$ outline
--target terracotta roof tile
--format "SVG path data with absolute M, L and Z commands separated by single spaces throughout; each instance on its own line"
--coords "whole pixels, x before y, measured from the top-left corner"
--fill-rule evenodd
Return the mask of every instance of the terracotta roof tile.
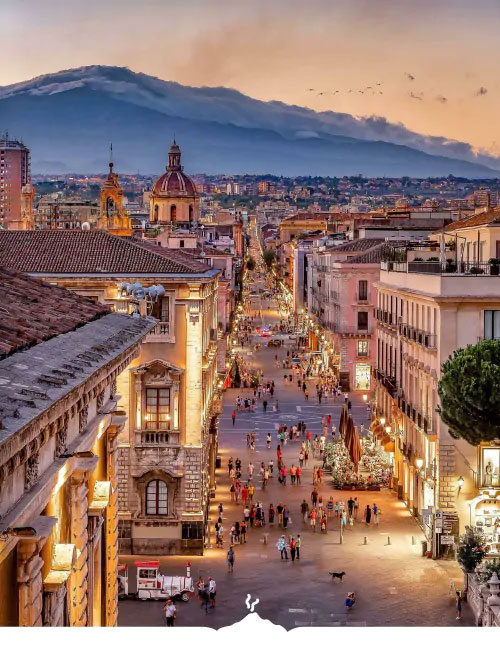
M 108 307 L 64 289 L 27 276 L 13 270 L 0 268 L 0 286 L 2 294 L 2 301 L 0 309 L 0 359 L 17 351 L 28 348 L 50 338 L 73 330 L 110 312 Z
M 153 273 L 166 274 L 170 273 L 193 274 L 205 272 L 209 270 L 206 266 L 179 251 L 164 248 L 161 252 L 143 246 L 129 238 L 120 238 L 103 231 L 87 231 L 77 230 L 71 231 L 43 230 L 38 231 L 0 231 L 0 266 L 10 267 L 26 273 L 68 274 L 89 273 Z
M 481 226 L 496 223 L 500 223 L 500 208 L 495 208 L 495 209 L 473 215 L 461 220 L 450 223 L 438 232 L 448 232 L 458 230 L 462 228 Z

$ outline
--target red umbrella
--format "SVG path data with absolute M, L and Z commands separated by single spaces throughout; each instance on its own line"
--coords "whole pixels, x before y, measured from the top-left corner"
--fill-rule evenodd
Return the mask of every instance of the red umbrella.
M 348 418 L 346 405 L 345 407 L 345 404 L 342 409 L 340 418 L 339 427 L 339 435 L 343 438 L 345 437 L 346 429 L 347 418 Z

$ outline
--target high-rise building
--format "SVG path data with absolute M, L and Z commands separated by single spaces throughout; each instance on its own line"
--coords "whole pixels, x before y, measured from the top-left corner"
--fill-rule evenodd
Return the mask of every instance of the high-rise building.
M 21 214 L 21 200 L 22 188 L 30 181 L 30 154 L 29 150 L 22 142 L 15 140 L 10 140 L 7 133 L 0 137 L 0 223 L 8 228 L 10 222 L 18 222 Z

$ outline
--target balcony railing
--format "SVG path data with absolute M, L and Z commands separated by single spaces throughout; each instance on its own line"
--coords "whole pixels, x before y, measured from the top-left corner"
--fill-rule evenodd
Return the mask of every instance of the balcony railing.
M 430 433 L 432 426 L 432 421 L 429 423 L 428 419 L 416 408 L 409 402 L 405 399 L 399 396 L 398 401 L 398 405 L 403 414 L 413 421 L 416 426 L 421 429 L 426 433 Z
M 143 446 L 159 446 L 168 444 L 171 445 L 179 445 L 179 433 L 175 431 L 139 431 L 135 433 L 140 440 L 136 440 L 136 444 Z
M 377 382 L 384 387 L 391 397 L 395 397 L 398 389 L 396 377 L 390 377 L 378 369 L 373 369 L 373 375 Z
M 396 326 L 397 322 L 396 316 L 391 313 L 392 312 L 385 311 L 379 308 L 375 309 L 375 315 L 378 321 L 387 325 Z
M 399 323 L 399 332 L 401 336 L 418 344 L 429 349 L 436 349 L 437 345 L 437 339 L 436 335 L 431 334 L 425 330 L 421 330 L 405 323 Z
M 466 261 L 456 263 L 454 261 L 443 264 L 439 261 L 428 260 L 418 261 L 414 261 L 404 262 L 385 261 L 381 262 L 381 269 L 386 271 L 410 273 L 436 274 L 453 275 L 462 275 L 483 276 L 485 275 L 500 276 L 500 265 L 495 263 Z

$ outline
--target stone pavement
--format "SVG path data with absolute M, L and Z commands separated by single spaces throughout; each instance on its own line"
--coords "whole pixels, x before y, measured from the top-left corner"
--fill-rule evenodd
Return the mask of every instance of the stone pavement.
M 343 544 L 339 543 L 338 521 L 334 520 L 327 534 L 311 533 L 300 519 L 299 506 L 303 498 L 310 500 L 313 460 L 304 471 L 301 487 L 281 486 L 275 476 L 266 490 L 262 490 L 256 477 L 256 499 L 263 502 L 266 512 L 270 502 L 276 505 L 280 501 L 287 503 L 293 519 L 286 533 L 302 538 L 301 560 L 294 562 L 281 560 L 275 545 L 281 532 L 277 525 L 250 530 L 247 544 L 235 546 L 236 559 L 234 573 L 227 573 L 226 562 L 229 529 L 238 517 L 241 521 L 243 508 L 230 502 L 227 463 L 230 456 L 241 458 L 243 479 L 251 457 L 257 472 L 261 460 L 276 459 L 276 435 L 279 421 L 291 425 L 303 419 L 314 434 L 320 432 L 321 413 L 330 413 L 337 425 L 342 402 L 334 403 L 330 398 L 320 406 L 316 401 L 313 380 L 310 391 L 310 402 L 306 402 L 296 382 L 283 384 L 283 369 L 275 367 L 274 355 L 284 356 L 287 350 L 263 347 L 260 352 L 246 355 L 249 363 L 263 368 L 266 378 L 275 379 L 280 413 L 264 412 L 260 404 L 256 413 L 238 413 L 234 428 L 230 419 L 236 397 L 252 394 L 251 390 L 231 389 L 225 392 L 219 431 L 219 449 L 222 456 L 222 467 L 217 473 L 217 493 L 212 505 L 212 523 L 216 522 L 218 502 L 224 505 L 225 549 L 209 548 L 203 557 L 165 557 L 160 559 L 163 571 L 170 575 L 184 574 L 186 559 L 191 560 L 193 578 L 213 576 L 218 584 L 217 607 L 206 615 L 195 598 L 189 604 L 179 603 L 178 625 L 203 625 L 218 628 L 243 618 L 247 612 L 245 605 L 247 594 L 260 599 L 257 610 L 260 615 L 289 629 L 298 626 L 431 626 L 472 625 L 472 620 L 466 606 L 461 621 L 455 621 L 454 599 L 450 593 L 450 581 L 454 580 L 458 589 L 462 587 L 461 572 L 455 562 L 439 562 L 421 557 L 421 530 L 403 503 L 389 491 L 357 493 L 361 514 L 367 502 L 379 504 L 382 512 L 379 525 L 366 526 L 363 522 L 357 521 L 353 530 L 345 529 Z M 120 603 L 119 625 L 163 625 L 161 603 L 126 601 Z M 323 488 L 318 489 L 326 502 L 331 494 L 335 500 L 347 500 L 352 493 L 332 490 L 329 476 L 325 475 Z M 359 396 L 351 395 L 355 424 L 366 423 L 366 408 Z M 284 459 L 287 466 L 297 461 L 300 444 L 294 441 L 285 446 Z M 352 611 L 345 612 L 344 600 L 348 591 L 356 591 L 358 600 Z M 257 444 L 254 453 L 246 448 L 246 432 L 256 430 Z M 332 582 L 327 571 L 346 571 L 344 583 Z M 266 435 L 269 431 L 274 436 L 271 450 L 266 449 Z M 264 322 L 272 321 L 277 315 L 270 310 L 263 315 Z M 263 544 L 263 533 L 269 533 L 269 544 Z M 120 558 L 131 563 L 135 558 Z

